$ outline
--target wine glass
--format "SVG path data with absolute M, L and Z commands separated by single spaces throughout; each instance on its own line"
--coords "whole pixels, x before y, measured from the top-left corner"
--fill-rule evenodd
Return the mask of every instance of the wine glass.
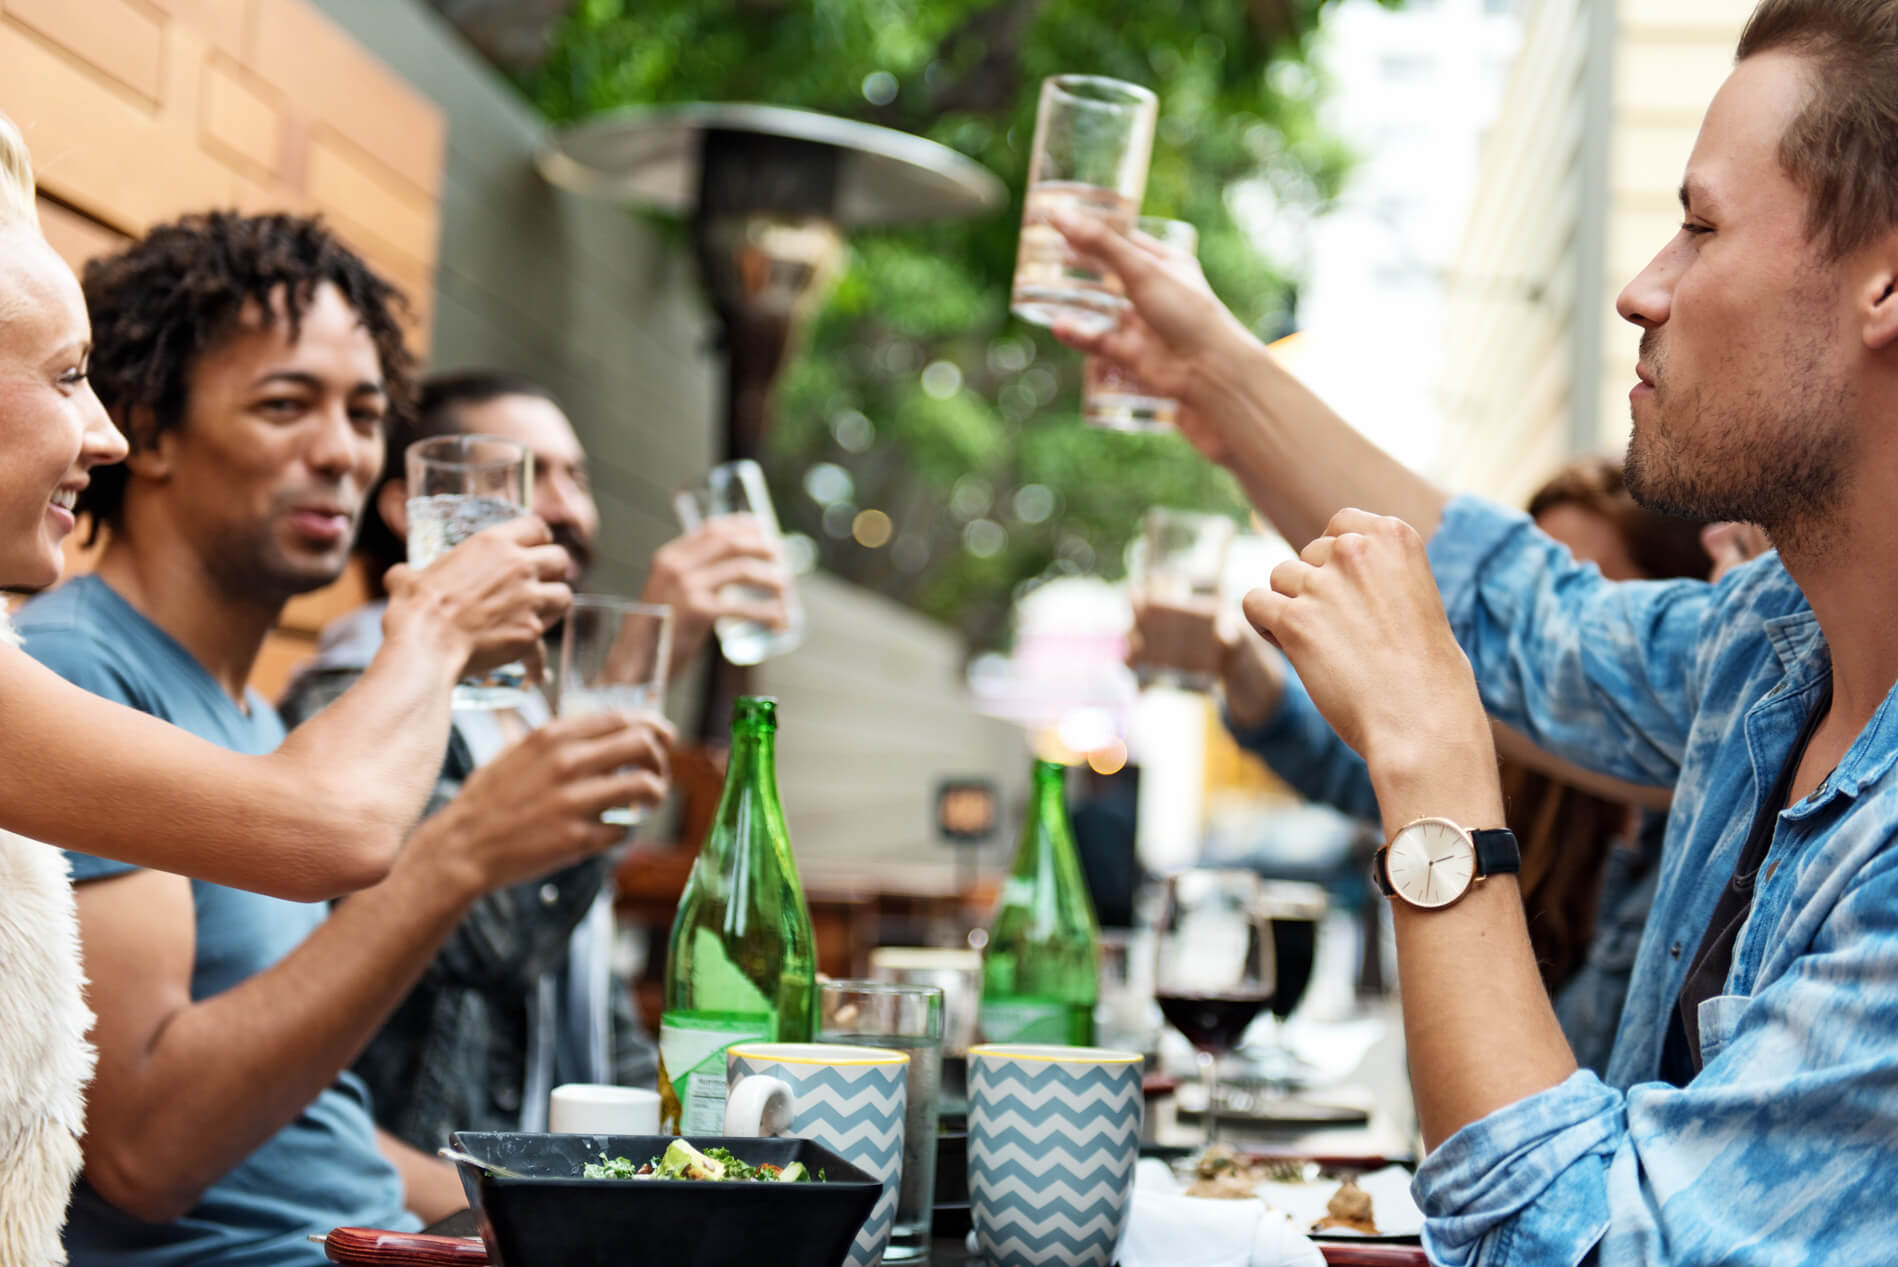
M 1218 1140 L 1219 1057 L 1233 1049 L 1252 1021 L 1272 1002 L 1276 967 L 1269 919 L 1263 901 L 1263 882 L 1253 871 L 1188 869 L 1166 877 L 1163 904 L 1155 932 L 1155 997 L 1166 1020 L 1196 1047 L 1200 1076 L 1205 1092 L 1206 1145 Z

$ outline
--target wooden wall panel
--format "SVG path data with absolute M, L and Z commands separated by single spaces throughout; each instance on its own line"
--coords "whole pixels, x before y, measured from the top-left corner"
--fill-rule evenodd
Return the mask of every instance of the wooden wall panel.
M 219 208 L 323 212 L 340 235 L 410 296 L 418 351 L 425 355 L 434 297 L 446 128 L 443 113 L 304 0 L 0 0 L 0 108 L 18 122 L 31 145 L 43 193 L 41 215 L 47 239 L 75 269 L 149 227 L 187 212 Z M 354 574 L 291 605 L 258 664 L 254 684 L 273 695 L 294 665 L 309 654 L 321 625 L 364 599 L 366 589 Z M 72 571 L 85 570 L 93 555 L 73 542 L 67 551 Z

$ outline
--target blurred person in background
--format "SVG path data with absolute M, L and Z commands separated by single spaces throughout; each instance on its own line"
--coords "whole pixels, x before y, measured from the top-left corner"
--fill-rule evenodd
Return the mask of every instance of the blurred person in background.
M 1508 825 L 1521 843 L 1520 881 L 1531 943 L 1559 1020 L 1581 1066 L 1605 1070 L 1654 889 L 1666 815 L 1636 809 L 1507 760 L 1501 773 Z M 1223 717 L 1234 738 L 1306 798 L 1374 823 L 1379 814 L 1366 765 L 1325 722 L 1280 654 L 1241 621 L 1219 623 Z M 1712 563 L 1702 543 L 1703 524 L 1643 509 L 1626 490 L 1621 461 L 1588 456 L 1566 464 L 1530 498 L 1527 509 L 1536 526 L 1611 581 L 1707 577 Z M 1732 553 L 1751 542 L 1731 541 Z

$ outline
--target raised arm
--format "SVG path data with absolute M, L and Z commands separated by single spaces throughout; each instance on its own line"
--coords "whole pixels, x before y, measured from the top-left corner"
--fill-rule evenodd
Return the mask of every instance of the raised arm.
M 1401 518 L 1428 539 L 1447 500 L 1445 494 L 1358 433 L 1279 364 L 1266 348 L 1216 298 L 1193 259 L 1142 235 L 1123 237 L 1097 218 L 1057 214 L 1055 224 L 1077 248 L 1099 258 L 1122 279 L 1131 307 L 1115 330 L 1091 337 L 1069 327 L 1055 330 L 1066 343 L 1126 365 L 1160 392 L 1183 402 L 1182 432 L 1208 457 L 1233 471 L 1257 509 L 1296 547 L 1318 537 L 1338 509 L 1357 507 Z
M 360 683 L 267 756 L 238 755 L 72 685 L 13 647 L 0 645 L 0 827 L 81 852 L 296 900 L 321 900 L 374 883 L 386 874 L 435 779 L 449 732 L 451 685 L 468 667 L 505 662 L 537 647 L 541 631 L 570 601 L 562 576 L 567 560 L 538 519 L 524 518 L 479 534 L 423 572 L 392 572 L 385 644 Z

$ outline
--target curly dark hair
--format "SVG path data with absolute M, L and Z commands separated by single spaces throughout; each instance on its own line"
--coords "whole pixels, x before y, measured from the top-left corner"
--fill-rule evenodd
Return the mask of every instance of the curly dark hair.
M 201 358 L 233 336 L 250 304 L 274 320 L 273 297 L 283 295 L 290 339 L 299 339 L 301 322 L 322 283 L 333 284 L 362 320 L 375 345 L 389 402 L 387 427 L 399 426 L 410 414 L 415 400 L 416 362 L 403 337 L 410 310 L 405 296 L 339 240 L 320 219 L 285 214 L 245 215 L 223 211 L 190 215 L 157 227 L 119 253 L 88 262 L 82 283 L 95 337 L 89 375 L 97 395 L 137 451 L 149 448 L 158 435 L 182 424 L 192 370 Z M 121 513 L 127 477 L 125 466 L 97 467 L 78 507 L 89 519 L 93 539 Z M 130 426 L 134 409 L 149 408 L 149 425 Z

